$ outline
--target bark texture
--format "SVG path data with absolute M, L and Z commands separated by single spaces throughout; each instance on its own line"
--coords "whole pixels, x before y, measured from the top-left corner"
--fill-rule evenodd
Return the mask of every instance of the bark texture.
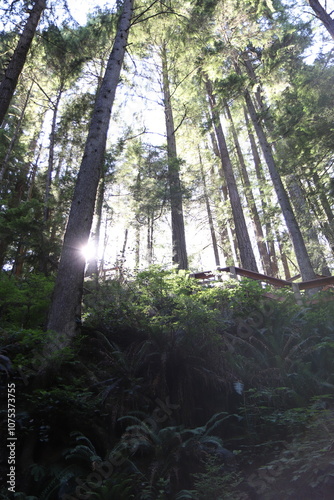
M 85 262 L 81 249 L 88 241 L 93 218 L 95 202 L 100 175 L 103 162 L 111 112 L 124 58 L 133 11 L 133 0 L 124 0 L 122 10 L 112 51 L 109 58 L 103 81 L 97 95 L 84 152 L 76 184 L 64 240 L 55 288 L 49 316 L 48 329 L 57 332 L 65 341 L 75 335 L 80 322 Z
M 317 18 L 319 18 L 333 39 L 334 39 L 334 21 L 331 17 L 331 16 L 320 3 L 318 0 L 308 0 L 309 5 L 310 5 L 314 12 Z
M 41 16 L 46 7 L 46 0 L 36 0 L 28 18 L 13 55 L 6 69 L 4 77 L 0 85 L 0 126 L 1 126 L 8 110 L 9 106 L 17 85 L 18 80 L 23 68 L 33 39 Z
M 171 212 L 172 234 L 173 263 L 177 265 L 179 269 L 188 269 L 188 263 L 186 247 L 183 208 L 182 194 L 179 171 L 179 164 L 177 154 L 173 113 L 171 102 L 170 86 L 168 68 L 167 51 L 166 46 L 164 43 L 161 48 L 161 54 L 163 83 L 164 105 L 166 127 L 167 143 L 168 165 L 168 178 L 170 193 Z

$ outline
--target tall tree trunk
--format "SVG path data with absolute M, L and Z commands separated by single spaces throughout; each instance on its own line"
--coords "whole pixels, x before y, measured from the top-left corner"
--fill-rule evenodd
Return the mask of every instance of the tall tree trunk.
M 284 235 L 282 238 L 281 236 L 277 230 L 276 231 L 276 240 L 278 244 L 279 250 L 280 255 L 283 267 L 285 279 L 288 280 L 291 278 L 291 275 L 288 263 L 288 261 L 284 248 L 284 244 L 283 239 L 284 241 Z
M 153 264 L 153 241 L 154 221 L 154 215 L 152 214 L 147 216 L 147 262 L 148 266 L 149 266 Z
M 213 248 L 215 260 L 215 265 L 220 268 L 220 260 L 216 234 L 214 226 L 213 217 L 209 197 L 208 192 L 205 175 L 203 165 L 200 149 L 198 147 L 201 177 L 203 186 L 204 196 L 208 217 L 209 226 L 210 230 Z
M 311 183 L 310 179 L 308 177 L 306 180 L 309 189 L 306 195 L 307 201 L 316 217 L 316 220 L 320 227 L 331 249 L 331 252 L 334 253 L 334 216 L 330 205 L 326 195 L 322 188 L 321 184 L 319 184 L 319 177 L 317 173 L 313 174 L 313 178 L 315 185 Z
M 308 0 L 309 5 L 310 5 L 314 12 L 317 18 L 322 22 L 329 33 L 334 40 L 334 20 L 332 19 L 330 14 L 326 12 L 325 8 L 320 4 L 319 0 Z
M 241 265 L 246 269 L 257 272 L 258 270 L 249 235 L 243 212 L 240 198 L 227 146 L 216 103 L 215 97 L 213 93 L 211 82 L 205 77 L 206 88 L 213 122 L 217 138 L 218 145 L 220 153 L 222 166 L 227 184 L 229 195 L 233 216 L 240 255 Z
M 182 194 L 179 171 L 179 162 L 177 156 L 174 121 L 171 100 L 168 66 L 167 51 L 165 43 L 161 48 L 162 73 L 163 79 L 164 109 L 165 115 L 167 142 L 168 168 L 168 177 L 170 192 L 171 213 L 172 235 L 173 263 L 177 264 L 179 269 L 188 269 L 188 261 L 186 247 L 183 208 Z
M 138 270 L 139 270 L 140 262 L 140 225 L 137 221 L 135 224 L 135 269 Z
M 225 219 L 224 223 L 220 223 L 219 233 L 222 251 L 226 266 L 231 265 L 236 265 L 236 261 L 234 261 L 233 252 L 237 255 L 237 250 L 235 242 L 235 238 L 233 234 L 233 223 L 232 218 L 228 217 L 228 215 L 224 213 L 225 214 L 221 214 Z M 228 192 L 224 175 L 222 168 L 220 166 L 218 173 L 222 183 L 219 192 L 219 196 L 215 203 L 216 209 L 221 205 L 221 200 L 224 204 L 228 203 Z M 221 159 L 219 150 L 216 138 L 214 131 L 210 132 L 210 137 L 214 153 L 221 165 Z M 214 174 L 213 170 L 211 170 L 211 176 L 215 175 Z
M 295 253 L 302 277 L 304 281 L 315 279 L 315 274 L 310 261 L 302 235 L 294 214 L 291 204 L 276 166 L 271 147 L 261 124 L 259 120 L 251 97 L 247 90 L 244 95 L 249 115 L 254 127 L 265 160 L 270 174 L 285 221 L 293 244 Z
M 33 39 L 42 13 L 46 7 L 46 0 L 36 0 L 31 10 L 30 16 L 28 18 L 13 55 L 6 69 L 4 77 L 0 85 L 0 127 L 2 124 L 5 116 L 8 110 L 9 106 L 17 85 L 18 80 L 24 66 L 28 52 L 30 48 Z
M 18 244 L 16 254 L 11 273 L 18 277 L 22 275 L 23 270 L 23 266 L 26 255 L 26 246 L 23 241 L 19 241 Z M 22 180 L 24 179 L 20 178 L 16 184 L 15 189 L 15 196 L 12 197 L 12 204 L 11 208 L 14 207 L 18 207 L 22 201 L 23 195 L 26 189 L 27 185 L 27 179 Z
M 9 208 L 15 208 L 19 206 L 22 200 L 22 196 L 27 189 L 27 195 L 26 200 L 29 201 L 32 199 L 32 194 L 34 185 L 34 181 L 36 174 L 38 166 L 38 162 L 40 151 L 38 151 L 37 155 L 36 160 L 33 161 L 32 165 L 27 165 L 27 171 L 30 170 L 30 171 L 26 180 L 19 182 L 15 185 L 15 190 L 8 204 Z M 4 265 L 8 249 L 12 241 L 12 235 L 10 234 L 6 236 L 0 234 L 0 270 Z M 33 149 L 36 149 L 37 144 L 37 140 L 32 140 L 31 145 Z M 17 250 L 16 256 L 25 254 L 21 251 Z M 12 269 L 12 273 L 14 273 L 15 265 Z M 18 248 L 20 247 L 21 243 L 19 243 Z
M 119 273 L 121 277 L 122 275 L 126 258 L 126 249 L 128 238 L 128 228 L 125 228 L 124 235 L 124 237 L 122 249 L 120 253 L 120 257 L 118 265 L 119 269 Z
M 298 215 L 304 235 L 308 245 L 310 257 L 313 268 L 322 274 L 329 275 L 331 274 L 327 264 L 325 256 L 320 242 L 318 236 L 318 231 L 316 230 L 310 217 L 310 211 L 308 207 L 300 184 L 295 174 L 290 174 L 287 181 L 290 196 L 292 201 L 297 215 Z
M 35 158 L 32 163 L 31 170 L 29 174 L 28 183 L 28 187 L 27 200 L 31 200 L 33 194 L 33 190 L 35 185 L 35 181 L 37 173 L 39 161 L 42 149 L 42 142 L 39 146 L 38 152 L 37 150 L 36 152 L 37 144 L 37 140 L 35 140 L 35 149 L 36 153 L 35 154 Z
M 228 103 L 225 101 L 225 108 L 230 125 L 240 167 L 245 190 L 245 194 L 252 218 L 254 226 L 256 239 L 260 256 L 265 273 L 270 275 L 271 271 L 271 266 L 268 252 L 261 223 L 260 218 L 253 193 L 243 153 L 242 152 L 238 136 L 230 110 Z
M 49 138 L 49 146 L 48 167 L 45 187 L 44 206 L 44 222 L 48 221 L 50 214 L 50 209 L 49 205 L 51 188 L 52 180 L 52 176 L 54 164 L 54 153 L 55 139 L 57 118 L 59 106 L 63 90 L 61 86 L 57 94 L 56 100 L 53 107 L 53 112 L 51 124 L 51 130 Z
M 273 276 L 278 276 L 278 266 L 271 221 L 268 212 L 268 204 L 266 200 L 266 196 L 264 191 L 265 181 L 260 157 L 253 132 L 252 132 L 246 108 L 244 108 L 245 123 L 246 123 L 255 169 L 261 201 L 261 205 L 266 231 L 266 237 L 270 266 L 268 275 Z
M 84 152 L 75 188 L 65 235 L 53 297 L 49 316 L 48 329 L 56 332 L 62 336 L 65 342 L 77 332 L 81 316 L 81 305 L 85 264 L 85 260 L 81 250 L 88 240 L 93 218 L 96 195 L 103 163 L 111 112 L 124 58 L 133 11 L 133 0 L 124 0 L 113 48 L 108 61 L 103 81 L 97 95 Z
M 16 252 L 15 259 L 11 273 L 18 278 L 22 276 L 23 272 L 23 268 L 26 256 L 26 246 L 23 242 L 19 242 L 17 251 Z
M 99 270 L 99 276 L 103 276 L 104 272 L 105 260 L 105 256 L 109 238 L 108 232 L 107 227 L 108 229 L 108 216 L 106 213 L 105 220 L 105 229 L 103 245 L 102 253 L 100 261 Z
M 316 191 L 317 195 L 317 199 L 320 198 L 320 201 L 323 209 L 326 215 L 328 222 L 328 226 L 332 235 L 333 239 L 334 237 L 334 215 L 331 206 L 327 197 L 323 189 L 323 187 L 321 181 L 317 172 L 314 172 L 313 177 L 314 182 L 315 184 L 318 188 Z
M 98 260 L 98 252 L 100 239 L 102 219 L 103 204 L 104 200 L 105 190 L 105 180 L 104 169 L 102 169 L 101 179 L 99 184 L 97 197 L 96 204 L 95 215 L 96 221 L 93 233 L 91 239 L 93 250 L 93 254 L 88 263 L 87 264 L 87 268 L 86 275 L 94 279 L 96 287 L 98 284 L 99 271 Z
M 22 242 L 19 242 L 12 270 L 12 274 L 18 277 L 22 276 L 25 262 L 27 254 L 27 245 Z M 42 146 L 41 144 L 38 153 L 32 165 L 29 165 L 27 170 L 30 171 L 27 178 L 27 195 L 26 200 L 30 201 L 32 198 L 34 183 L 38 167 L 38 163 Z M 37 139 L 31 141 L 31 146 L 36 153 L 37 143 Z M 18 203 L 20 203 L 22 199 L 18 198 Z
M 292 242 L 300 271 L 303 280 L 310 280 L 316 277 L 298 224 L 288 196 L 279 173 L 277 169 L 272 150 L 263 126 L 257 114 L 254 103 L 249 91 L 247 89 L 244 94 L 248 112 L 258 139 L 273 184 Z M 261 94 L 258 90 L 255 95 L 262 117 L 266 115 L 266 123 L 268 131 L 272 130 L 273 126 L 269 112 L 265 112 L 265 108 Z M 253 66 L 246 56 L 244 64 L 249 77 L 253 80 L 257 81 Z M 241 74 L 241 70 L 237 63 L 235 63 L 236 73 Z

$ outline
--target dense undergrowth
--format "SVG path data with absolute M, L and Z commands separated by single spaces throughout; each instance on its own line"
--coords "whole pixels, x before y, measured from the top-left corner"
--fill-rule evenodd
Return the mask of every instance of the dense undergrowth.
M 286 291 L 281 294 L 282 301 L 266 299 L 260 286 L 252 281 L 230 281 L 213 288 L 203 288 L 187 275 L 153 268 L 128 280 L 108 281 L 99 285 L 86 281 L 82 333 L 52 358 L 52 375 L 43 376 L 43 353 L 54 339 L 44 329 L 53 281 L 35 274 L 19 281 L 2 274 L 0 281 L 0 318 L 1 436 L 7 436 L 7 385 L 14 382 L 16 389 L 16 494 L 8 493 L 7 486 L 0 490 L 0 499 L 33 500 L 116 499 L 154 500 L 291 499 L 330 500 L 334 486 L 334 424 L 333 413 L 334 363 L 334 302 L 320 296 L 317 304 L 297 306 L 291 293 Z M 4 485 L 8 471 L 6 446 L 1 446 L 1 474 Z

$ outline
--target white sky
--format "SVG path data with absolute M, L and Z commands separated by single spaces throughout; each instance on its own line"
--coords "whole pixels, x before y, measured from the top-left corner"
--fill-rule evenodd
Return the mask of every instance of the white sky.
M 101 7 L 106 6 L 110 8 L 115 4 L 115 1 L 113 0 L 108 1 L 104 0 L 66 0 L 70 11 L 75 20 L 81 24 L 85 24 L 86 20 L 87 13 L 93 10 L 96 5 Z

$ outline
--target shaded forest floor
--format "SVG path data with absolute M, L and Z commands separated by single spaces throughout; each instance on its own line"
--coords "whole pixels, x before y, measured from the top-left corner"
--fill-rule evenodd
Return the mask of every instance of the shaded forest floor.
M 141 500 L 186 499 L 202 500 L 239 499 L 279 500 L 283 499 L 328 500 L 334 497 L 334 410 L 333 399 L 334 377 L 334 303 L 320 295 L 318 304 L 297 306 L 290 291 L 281 292 L 282 302 L 264 298 L 262 286 L 248 280 L 227 282 L 218 287 L 203 288 L 186 274 L 152 268 L 128 280 L 106 282 L 98 285 L 86 280 L 81 333 L 70 343 L 44 330 L 53 283 L 52 279 L 34 274 L 18 281 L 3 274 L 0 280 L 0 318 L 1 432 L 5 446 L 1 447 L 1 483 L 8 485 L 0 490 L 0 499 L 14 498 L 18 500 L 131 499 Z M 10 450 L 5 443 L 8 436 L 8 402 L 15 394 L 15 493 L 8 491 Z

